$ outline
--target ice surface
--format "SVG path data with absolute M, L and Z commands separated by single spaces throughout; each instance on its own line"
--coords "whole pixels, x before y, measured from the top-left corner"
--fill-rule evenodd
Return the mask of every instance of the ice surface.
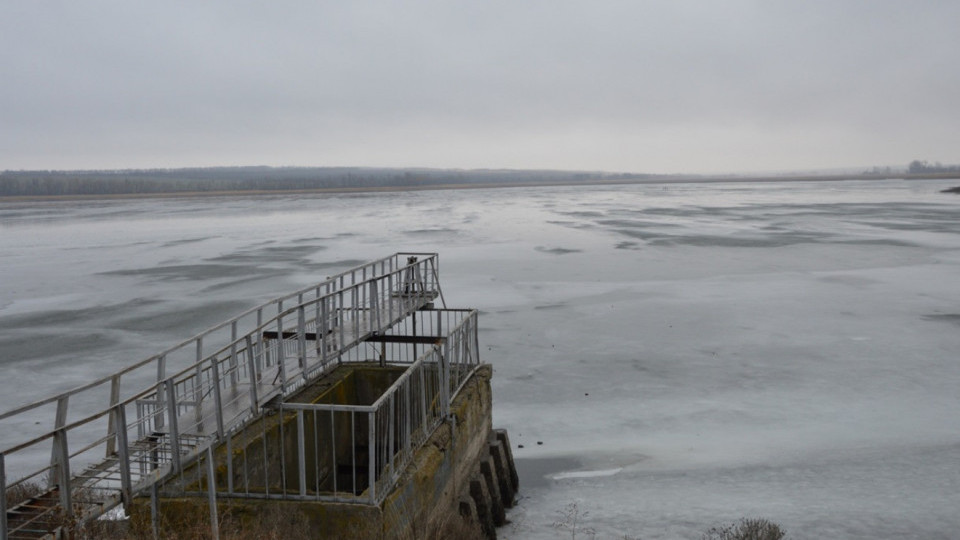
M 0 204 L 0 408 L 5 410 L 139 360 L 243 309 L 317 281 L 338 270 L 397 251 L 439 251 L 443 291 L 449 306 L 480 308 L 482 359 L 494 364 L 494 423 L 508 429 L 525 484 L 502 537 L 556 539 L 558 512 L 575 501 L 598 538 L 697 538 L 710 527 L 760 515 L 781 524 L 793 538 L 956 538 L 960 529 L 960 268 L 960 198 L 939 193 L 950 181 L 887 181 L 700 184 L 464 190 L 378 194 Z

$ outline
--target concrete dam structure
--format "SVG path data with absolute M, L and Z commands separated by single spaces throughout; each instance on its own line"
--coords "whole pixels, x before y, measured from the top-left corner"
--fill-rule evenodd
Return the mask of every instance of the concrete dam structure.
M 0 449 L 0 517 L 0 540 L 78 536 L 102 516 L 116 516 L 122 506 L 128 534 L 140 537 L 173 538 L 195 534 L 198 526 L 215 539 L 225 515 L 243 528 L 282 518 L 302 523 L 303 538 L 435 538 L 453 524 L 463 522 L 492 539 L 519 487 L 507 433 L 492 428 L 491 367 L 480 362 L 477 310 L 446 308 L 440 285 L 436 253 L 397 253 L 333 276 L 320 283 L 249 310 L 163 352 L 83 386 L 0 414 L 0 427 L 24 429 L 17 443 Z

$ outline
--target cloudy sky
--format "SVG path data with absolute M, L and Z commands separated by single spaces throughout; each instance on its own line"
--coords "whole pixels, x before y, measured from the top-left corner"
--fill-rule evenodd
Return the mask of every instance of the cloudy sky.
M 960 2 L 953 0 L 768 0 L 498 1 L 179 1 L 5 0 L 0 7 L 0 169 L 126 168 L 231 165 L 388 166 L 542 168 L 671 173 L 790 170 L 904 164 L 914 159 L 960 163 Z

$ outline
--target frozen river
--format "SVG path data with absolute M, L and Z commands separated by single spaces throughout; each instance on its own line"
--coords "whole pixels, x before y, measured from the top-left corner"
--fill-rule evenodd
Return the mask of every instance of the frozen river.
M 437 251 L 447 305 L 480 308 L 482 359 L 494 365 L 494 424 L 509 429 L 522 477 L 521 499 L 500 534 L 511 539 L 570 537 L 553 527 L 561 510 L 574 503 L 597 538 L 698 539 L 706 529 L 745 517 L 765 517 L 782 525 L 792 538 L 960 538 L 960 201 L 960 196 L 938 193 L 957 181 L 871 181 L 690 184 L 434 191 L 364 194 L 26 203 L 0 203 L 0 405 L 2 411 L 121 368 L 243 310 L 358 263 L 399 251 Z

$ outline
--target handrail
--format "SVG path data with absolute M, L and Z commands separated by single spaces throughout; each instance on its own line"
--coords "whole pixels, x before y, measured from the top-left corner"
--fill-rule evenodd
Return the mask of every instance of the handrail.
M 330 283 L 335 284 L 342 278 L 367 268 L 375 268 L 379 264 L 409 256 L 436 258 L 437 253 L 427 253 L 399 252 L 390 256 L 357 266 L 330 277 L 321 282 L 267 302 L 258 306 L 251 308 L 228 320 L 205 330 L 163 351 L 96 380 L 76 387 L 51 397 L 46 398 L 0 413 L 0 421 L 5 419 L 30 410 L 54 403 L 63 397 L 74 395 L 111 381 L 117 377 L 131 372 L 158 360 L 218 330 L 225 328 L 232 323 L 273 305 L 278 305 L 286 301 Z M 372 278 L 368 278 L 364 282 L 369 282 Z
M 120 490 L 117 497 L 102 501 L 100 512 L 122 502 L 198 457 L 201 451 L 225 437 L 229 431 L 257 414 L 265 401 L 276 394 L 289 395 L 327 366 L 328 357 L 342 361 L 345 353 L 358 348 L 365 336 L 388 328 L 440 295 L 436 253 L 398 253 L 337 274 L 320 283 L 250 309 L 171 348 L 97 380 L 0 414 L 2 421 L 41 407 L 58 404 L 54 428 L 0 451 L 0 491 L 50 474 L 49 486 L 60 485 L 60 507 L 72 513 L 71 486 L 77 476 L 70 471 L 76 464 L 94 473 L 92 484 L 84 479 L 77 487 L 94 486 Z M 22 451 L 32 451 L 35 456 L 40 443 L 53 445 L 49 465 L 27 471 L 22 478 L 9 483 L 10 456 Z M 109 405 L 68 422 L 71 397 L 111 382 Z M 157 378 L 131 395 L 121 395 L 121 376 L 156 362 Z M 249 386 L 249 403 L 236 401 L 237 395 L 228 395 L 228 402 L 242 405 L 227 418 L 221 393 L 240 384 Z M 189 352 L 195 346 L 197 359 L 171 375 L 166 373 L 166 358 L 176 352 Z M 230 326 L 230 339 L 213 353 L 203 354 L 204 339 Z M 311 358 L 303 340 L 313 324 L 316 356 Z M 187 411 L 194 411 L 195 432 L 183 432 L 177 422 L 189 422 Z M 98 475 L 112 467 L 119 467 L 120 483 Z M 296 336 L 297 353 L 288 357 L 288 333 Z M 6 538 L 7 513 L 0 517 L 0 538 Z M 274 382 L 265 384 L 260 378 L 276 367 Z M 106 419 L 106 435 L 89 436 Z M 256 324 L 247 321 L 241 334 L 236 325 L 256 313 Z M 127 407 L 137 407 L 136 419 L 127 422 Z M 70 450 L 68 442 L 70 432 L 74 442 L 80 437 L 79 449 Z M 264 319 L 263 310 L 277 305 L 277 313 Z M 99 460 L 80 456 L 94 450 L 101 451 Z M 266 330 L 276 328 L 276 339 L 267 339 Z M 337 351 L 327 351 L 327 336 Z M 283 303 L 296 298 L 296 304 L 287 308 Z M 284 371 L 295 368 L 293 381 Z M 308 311 L 316 311 L 316 318 L 307 318 Z M 156 462 L 159 452 L 168 457 Z M 138 471 L 130 469 L 138 458 Z M 294 359 L 300 366 L 287 366 Z M 83 427 L 98 421 L 97 426 Z

